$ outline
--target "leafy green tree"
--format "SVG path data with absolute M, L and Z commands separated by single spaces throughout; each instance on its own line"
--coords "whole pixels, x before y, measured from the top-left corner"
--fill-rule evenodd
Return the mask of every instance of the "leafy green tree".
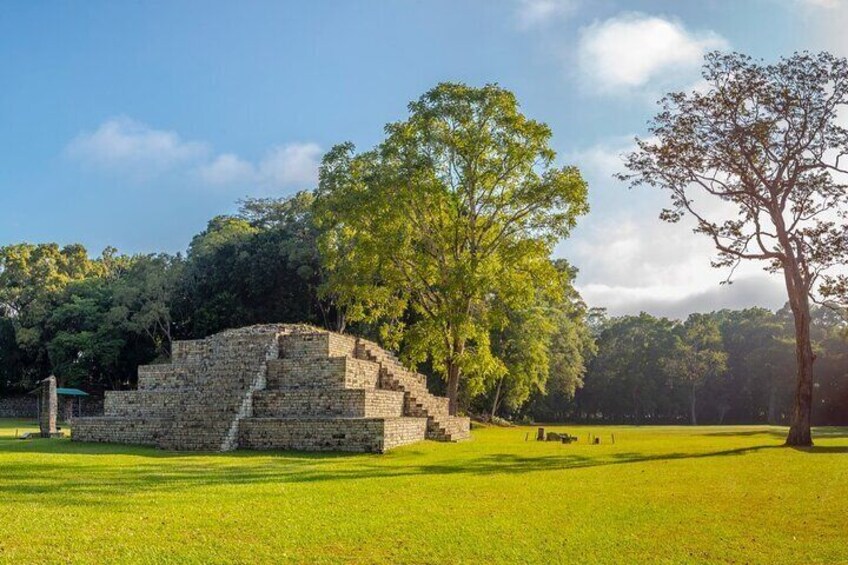
M 562 280 L 549 258 L 554 244 L 569 233 L 579 216 L 588 210 L 586 185 L 575 167 L 555 167 L 548 126 L 524 117 L 513 94 L 495 85 L 478 88 L 443 82 L 410 104 L 408 120 L 386 125 L 386 138 L 376 149 L 356 156 L 350 144 L 335 147 L 324 159 L 320 177 L 317 218 L 323 234 L 319 243 L 329 271 L 324 293 L 335 296 L 352 320 L 383 321 L 383 338 L 391 346 L 403 345 L 407 359 L 414 363 L 430 359 L 434 369 L 446 379 L 451 413 L 456 413 L 461 379 L 472 395 L 485 389 L 488 382 L 505 371 L 503 362 L 491 353 L 490 332 L 509 323 L 498 304 L 517 312 L 532 306 L 539 292 L 554 298 L 561 294 Z
M 15 329 L 11 319 L 4 316 L 0 316 L 0 394 L 20 388 L 20 376 L 24 370 L 22 364 L 21 355 L 15 337 Z
M 129 260 L 124 272 L 119 277 L 115 277 L 110 315 L 113 320 L 120 320 L 124 328 L 131 333 L 146 336 L 154 346 L 158 354 L 163 357 L 169 355 L 174 333 L 174 314 L 172 310 L 179 281 L 182 274 L 183 262 L 181 257 L 165 254 L 136 256 Z
M 496 356 L 504 361 L 508 372 L 499 378 L 493 392 L 488 395 L 491 403 L 491 416 L 495 416 L 501 404 L 505 405 L 511 413 L 519 412 L 528 400 L 532 400 L 530 409 L 545 409 L 538 404 L 546 403 L 548 398 L 555 402 L 568 402 L 582 385 L 588 361 L 595 352 L 594 339 L 587 324 L 588 311 L 585 304 L 573 285 L 577 271 L 561 258 L 554 263 L 564 280 L 564 295 L 557 301 L 543 300 L 535 307 L 516 313 L 510 313 L 510 322 L 505 328 L 494 333 L 492 340 Z
M 811 299 L 848 290 L 847 279 L 833 270 L 848 261 L 848 189 L 835 174 L 848 172 L 840 162 L 848 153 L 848 132 L 837 119 L 848 106 L 848 60 L 828 54 L 798 53 L 769 66 L 744 55 L 713 53 L 707 56 L 704 68 L 705 89 L 689 93 L 671 93 L 662 100 L 662 109 L 650 126 L 651 139 L 638 140 L 638 149 L 626 158 L 630 174 L 621 176 L 636 185 L 644 184 L 668 190 L 673 205 L 660 216 L 674 223 L 686 215 L 696 220 L 695 231 L 711 238 L 719 254 L 716 267 L 733 267 L 743 260 L 762 261 L 768 271 L 782 273 L 795 325 L 797 381 L 787 446 L 812 446 L 811 427 L 814 352 L 811 337 Z M 722 213 L 708 203 L 723 203 L 729 211 Z
M 128 375 L 121 372 L 121 359 L 128 342 L 128 337 L 122 328 L 122 319 L 113 315 L 114 291 L 107 278 L 90 278 L 69 284 L 63 293 L 62 299 L 46 320 L 44 327 L 44 336 L 52 370 L 61 385 L 74 385 L 104 386 L 113 389 L 121 388 L 129 382 Z
M 848 425 L 848 364 L 848 340 L 846 334 L 846 320 L 829 308 L 820 308 L 813 312 L 813 325 L 818 344 L 816 382 L 819 400 L 816 404 L 813 416 L 814 422 L 821 425 Z
M 722 374 L 726 370 L 727 355 L 722 346 L 722 338 L 717 322 L 711 315 L 699 314 L 691 314 L 683 325 L 678 328 L 678 339 L 665 362 L 665 367 L 671 374 L 687 383 L 690 391 L 690 424 L 697 425 L 696 403 L 697 391 L 709 377 Z
M 311 192 L 301 192 L 290 198 L 280 199 L 249 199 L 243 201 L 239 215 L 214 217 L 203 232 L 193 238 L 178 286 L 175 307 L 184 315 L 177 330 L 180 337 L 202 337 L 229 328 L 261 323 L 284 322 L 313 322 L 335 329 L 344 328 L 343 312 L 329 299 L 319 299 L 318 290 L 325 276 L 316 246 L 317 232 L 313 219 Z
M 319 230 L 314 217 L 314 192 L 302 191 L 289 198 L 275 198 L 247 199 L 243 201 L 239 215 L 253 226 L 260 229 L 259 239 L 268 239 L 271 246 L 276 246 L 288 271 L 297 275 L 297 286 L 305 295 L 293 297 L 302 302 L 309 308 L 316 309 L 320 314 L 321 323 L 327 328 L 339 332 L 345 332 L 346 320 L 344 309 L 334 302 L 332 296 L 324 296 L 319 293 L 326 276 L 318 248 Z
M 556 330 L 556 317 L 549 307 L 543 304 L 515 312 L 508 313 L 508 322 L 504 328 L 494 333 L 491 342 L 494 355 L 503 362 L 503 371 L 496 377 L 491 400 L 490 419 L 494 418 L 502 404 L 512 411 L 521 407 L 536 390 L 544 393 L 549 376 L 551 361 L 550 345 Z
M 23 373 L 18 380 L 22 387 L 31 387 L 36 381 L 50 373 L 50 364 L 44 337 L 44 324 L 65 288 L 71 283 L 93 276 L 102 276 L 107 268 L 106 259 L 112 256 L 113 250 L 107 249 L 100 261 L 90 259 L 85 248 L 80 245 L 69 245 L 61 248 L 56 244 L 35 244 L 21 243 L 0 248 L 0 311 L 12 324 L 18 349 L 16 354 Z
M 581 410 L 586 414 L 607 420 L 640 423 L 669 419 L 673 416 L 677 405 L 673 396 L 674 377 L 668 372 L 667 357 L 677 342 L 675 321 L 656 317 L 643 313 L 638 316 L 627 316 L 610 319 L 603 325 L 597 340 L 597 354 L 592 361 L 581 394 Z
M 719 423 L 723 422 L 725 412 L 730 412 L 734 422 L 765 422 L 773 424 L 783 423 L 783 413 L 788 413 L 792 385 L 794 356 L 794 333 L 789 312 L 789 320 L 763 308 L 750 308 L 743 310 L 723 310 L 714 315 L 721 331 L 724 349 L 728 355 L 726 373 L 718 385 L 707 382 L 711 397 L 718 403 Z

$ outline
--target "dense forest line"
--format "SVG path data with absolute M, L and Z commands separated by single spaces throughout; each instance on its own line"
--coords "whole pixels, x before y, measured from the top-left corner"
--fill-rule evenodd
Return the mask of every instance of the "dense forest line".
M 0 247 L 0 395 L 29 391 L 40 378 L 54 372 L 62 383 L 94 392 L 134 387 L 136 365 L 167 359 L 171 340 L 203 337 L 227 328 L 267 322 L 301 322 L 381 338 L 376 324 L 346 322 L 345 310 L 322 292 L 323 273 L 311 191 L 286 199 L 244 200 L 238 214 L 216 217 L 191 242 L 186 254 L 122 255 L 110 248 L 94 259 L 82 245 L 22 244 Z M 510 371 L 484 382 L 469 381 L 461 390 L 462 405 L 473 414 L 542 421 L 597 421 L 623 423 L 786 423 L 791 405 L 795 371 L 792 317 L 788 309 L 773 312 L 760 308 L 692 315 L 683 322 L 648 315 L 609 317 L 602 310 L 588 310 L 571 284 L 577 271 L 561 260 L 556 266 L 567 275 L 567 296 L 559 304 L 511 313 L 511 323 L 491 336 L 492 349 Z M 848 425 L 848 343 L 843 319 L 826 308 L 814 311 L 814 338 L 817 350 L 814 419 L 817 424 Z M 430 386 L 444 391 L 444 381 L 434 375 Z M 419 368 L 432 374 L 426 362 Z
M 708 314 L 692 314 L 684 321 L 657 318 L 648 314 L 611 318 L 601 317 L 591 324 L 597 353 L 589 362 L 583 385 L 572 398 L 556 392 L 536 395 L 522 412 L 541 421 L 590 421 L 614 423 L 658 423 L 738 424 L 747 423 L 786 424 L 789 420 L 795 382 L 795 348 L 792 313 L 787 306 L 776 312 L 761 308 L 719 311 Z M 814 388 L 813 421 L 815 425 L 848 425 L 848 342 L 845 338 L 845 322 L 841 316 L 825 307 L 813 312 L 813 336 L 816 354 Z

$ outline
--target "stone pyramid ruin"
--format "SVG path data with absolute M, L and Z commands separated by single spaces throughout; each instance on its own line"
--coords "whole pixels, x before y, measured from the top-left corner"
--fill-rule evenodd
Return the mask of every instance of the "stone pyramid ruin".
M 138 367 L 138 390 L 106 392 L 103 417 L 78 418 L 72 423 L 73 441 L 137 444 L 181 451 L 228 451 L 239 448 L 379 452 L 425 439 L 456 441 L 469 438 L 469 419 L 448 414 L 448 399 L 429 394 L 424 376 L 405 369 L 396 358 L 372 342 L 303 325 L 262 325 L 226 331 L 201 340 L 173 342 L 171 363 Z

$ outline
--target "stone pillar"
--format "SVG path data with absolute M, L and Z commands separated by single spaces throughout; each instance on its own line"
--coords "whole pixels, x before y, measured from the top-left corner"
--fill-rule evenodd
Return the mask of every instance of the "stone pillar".
M 70 396 L 63 399 L 62 408 L 63 415 L 62 416 L 62 421 L 69 425 L 74 417 L 74 407 L 75 397 Z
M 39 422 L 41 437 L 46 438 L 53 437 L 57 432 L 57 425 L 58 403 L 56 378 L 52 375 L 41 382 L 40 395 L 40 403 Z

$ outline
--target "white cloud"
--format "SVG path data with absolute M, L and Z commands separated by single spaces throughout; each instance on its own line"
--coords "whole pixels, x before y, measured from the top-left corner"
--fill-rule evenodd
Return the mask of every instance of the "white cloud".
M 321 147 L 314 143 L 292 143 L 272 148 L 261 161 L 258 167 L 258 171 L 263 182 L 273 185 L 309 185 L 317 183 L 319 166 L 322 153 Z
M 708 238 L 691 232 L 693 222 L 685 220 L 677 224 L 668 224 L 658 219 L 658 213 L 667 203 L 667 196 L 658 190 L 647 188 L 628 189 L 625 184 L 614 179 L 613 174 L 624 169 L 622 155 L 633 149 L 632 137 L 618 137 L 568 155 L 568 160 L 579 167 L 589 182 L 592 211 L 569 239 L 559 246 L 557 255 L 566 257 L 580 270 L 576 285 L 589 305 L 608 308 L 613 315 L 638 313 L 643 310 L 659 315 L 683 317 L 692 312 L 756 305 L 775 308 L 783 304 L 785 296 L 781 280 L 762 271 L 763 264 L 749 263 L 741 266 L 734 276 L 734 285 L 720 285 L 730 272 L 710 267 L 716 252 Z M 727 214 L 726 204 L 704 200 L 703 205 L 709 213 Z
M 524 29 L 545 25 L 555 20 L 564 18 L 572 15 L 577 9 L 579 0 L 518 0 L 517 14 L 519 26 Z
M 214 160 L 199 167 L 198 172 L 201 178 L 210 185 L 230 185 L 242 183 L 247 183 L 255 181 L 255 173 L 253 165 L 234 154 L 226 153 L 217 156 Z
M 848 56 L 848 35 L 845 34 L 845 30 L 848 25 L 848 0 L 797 0 L 796 4 L 801 8 L 797 11 L 803 24 L 804 37 L 802 39 L 803 45 L 810 50 L 826 50 L 840 56 Z
M 578 166 L 585 176 L 587 174 L 596 179 L 606 183 L 612 181 L 614 175 L 624 171 L 624 155 L 635 148 L 635 134 L 613 137 L 602 143 L 597 144 L 582 150 L 566 154 L 566 160 Z
M 629 12 L 601 22 L 596 22 L 581 30 L 578 48 L 578 66 L 584 78 L 602 92 L 625 92 L 645 86 L 654 81 L 665 83 L 692 73 L 701 65 L 704 54 L 710 50 L 726 48 L 728 44 L 722 37 L 712 31 L 691 33 L 681 23 L 659 17 Z
M 322 149 L 315 143 L 293 143 L 278 145 L 269 149 L 261 160 L 254 163 L 233 153 L 212 154 L 208 143 L 184 140 L 177 132 L 156 129 L 138 121 L 125 117 L 109 119 L 92 132 L 82 132 L 65 147 L 65 155 L 73 160 L 88 166 L 138 179 L 145 179 L 165 172 L 188 175 L 206 185 L 226 187 L 276 189 L 291 187 L 308 187 L 316 184 Z
M 805 7 L 818 8 L 833 9 L 845 6 L 844 0 L 797 0 L 801 5 Z
M 272 147 L 256 165 L 234 154 L 228 153 L 219 155 L 212 161 L 198 168 L 197 173 L 202 180 L 211 185 L 224 186 L 245 185 L 250 184 L 274 189 L 292 186 L 306 188 L 314 186 L 318 179 L 318 170 L 322 153 L 321 147 L 314 143 L 292 143 Z
M 663 223 L 653 214 L 625 211 L 615 216 L 592 224 L 570 244 L 569 258 L 579 267 L 578 288 L 589 305 L 607 307 L 612 314 L 633 314 L 645 310 L 657 315 L 683 317 L 692 312 L 705 312 L 726 308 L 740 308 L 754 305 L 776 308 L 785 303 L 786 297 L 780 278 L 762 271 L 763 263 L 747 263 L 741 266 L 733 276 L 733 284 L 721 285 L 730 272 L 725 269 L 713 269 L 709 263 L 716 253 L 706 237 L 691 233 L 691 225 Z
M 209 152 L 206 143 L 183 140 L 176 132 L 154 129 L 144 124 L 126 117 L 118 117 L 106 121 L 93 132 L 83 132 L 71 141 L 65 149 L 66 155 L 85 164 L 108 170 L 125 170 L 129 172 L 150 174 L 160 172 L 188 162 L 203 158 Z

